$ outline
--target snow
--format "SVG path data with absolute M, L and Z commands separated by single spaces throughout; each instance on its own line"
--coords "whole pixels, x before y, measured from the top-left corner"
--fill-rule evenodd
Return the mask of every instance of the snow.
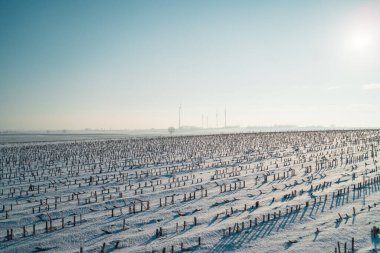
M 51 252 L 79 252 L 82 246 L 83 252 L 100 252 L 105 242 L 104 252 L 162 252 L 164 248 L 169 253 L 173 245 L 176 252 L 185 251 L 211 252 L 334 252 L 339 242 L 342 253 L 347 242 L 347 252 L 351 252 L 351 239 L 355 238 L 355 252 L 376 252 L 380 240 L 371 236 L 371 227 L 380 225 L 380 174 L 376 162 L 380 145 L 380 130 L 359 130 L 355 131 L 327 131 L 235 134 L 127 139 L 118 139 L 15 143 L 0 145 L 0 164 L 1 180 L 0 211 L 0 252 L 34 252 L 44 250 Z M 6 239 L 8 229 L 13 229 L 13 240 Z M 46 222 L 50 228 L 50 220 L 54 229 L 45 231 Z M 23 237 L 23 225 L 28 233 Z M 32 235 L 33 223 L 37 232 Z M 161 227 L 162 235 L 156 236 Z M 136 204 L 134 214 L 132 202 Z

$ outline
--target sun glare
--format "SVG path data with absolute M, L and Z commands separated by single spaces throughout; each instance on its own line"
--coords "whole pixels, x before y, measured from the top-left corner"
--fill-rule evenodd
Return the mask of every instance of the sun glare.
M 374 46 L 375 40 L 375 36 L 374 32 L 369 29 L 355 29 L 357 30 L 351 31 L 351 34 L 349 38 L 349 46 L 351 50 L 363 52 L 368 51 Z
M 369 55 L 373 53 L 377 49 L 379 45 L 380 33 L 380 12 L 376 9 L 370 8 L 368 6 L 355 10 L 351 15 L 347 16 L 343 23 L 341 37 L 343 40 L 346 47 L 349 51 L 363 55 Z

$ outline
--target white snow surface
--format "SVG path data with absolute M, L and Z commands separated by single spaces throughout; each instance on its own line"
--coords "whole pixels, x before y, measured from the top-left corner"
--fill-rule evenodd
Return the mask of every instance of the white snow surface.
M 360 130 L 354 131 L 327 131 L 233 134 L 109 140 L 82 140 L 66 142 L 3 144 L 0 149 L 0 252 L 81 252 L 123 252 L 172 252 L 190 251 L 203 252 L 333 252 L 339 245 L 342 253 L 346 242 L 347 252 L 351 252 L 351 242 L 354 237 L 355 252 L 376 252 L 380 244 L 380 239 L 371 235 L 372 226 L 380 226 L 380 172 L 377 165 L 380 137 L 380 130 Z M 13 238 L 9 239 L 6 232 L 13 229 Z M 23 236 L 23 226 L 27 232 Z M 157 234 L 162 228 L 162 236 Z M 33 236 L 33 223 L 36 231 Z M 195 193 L 195 199 L 189 197 Z

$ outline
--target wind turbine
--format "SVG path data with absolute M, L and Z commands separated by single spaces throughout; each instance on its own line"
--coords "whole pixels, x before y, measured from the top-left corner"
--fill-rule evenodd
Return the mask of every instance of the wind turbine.
M 179 110 L 179 125 L 178 129 L 180 129 L 181 125 L 181 110 L 182 108 L 180 103 Z
M 226 122 L 226 106 L 224 111 L 225 123 L 225 129 L 227 125 Z
M 216 110 L 216 128 L 218 128 L 218 112 Z

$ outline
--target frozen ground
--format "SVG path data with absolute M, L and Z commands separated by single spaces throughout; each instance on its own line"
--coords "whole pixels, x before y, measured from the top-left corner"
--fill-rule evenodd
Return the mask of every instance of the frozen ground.
M 380 174 L 376 165 L 380 144 L 380 131 L 376 130 L 360 131 L 342 131 L 240 134 L 159 138 L 107 140 L 84 140 L 59 142 L 3 144 L 0 148 L 0 208 L 0 252 L 79 252 L 81 248 L 85 252 L 159 252 L 182 251 L 217 252 L 333 252 L 340 244 L 340 251 L 344 253 L 344 244 L 347 243 L 347 252 L 351 252 L 352 237 L 354 241 L 355 252 L 375 252 L 380 245 L 380 239 L 371 236 L 371 227 L 380 225 Z

